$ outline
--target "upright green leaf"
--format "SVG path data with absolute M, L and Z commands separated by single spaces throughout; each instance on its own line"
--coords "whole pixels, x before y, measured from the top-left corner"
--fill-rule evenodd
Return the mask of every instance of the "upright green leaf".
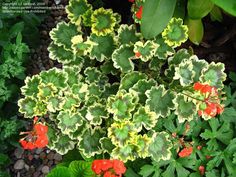
M 200 19 L 206 16 L 212 9 L 214 5 L 211 1 L 212 0 L 188 0 L 187 8 L 189 17 L 192 19 Z
M 214 4 L 220 7 L 224 10 L 230 14 L 234 16 L 236 16 L 236 1 L 234 0 L 211 0 Z
M 184 22 L 187 24 L 188 28 L 188 34 L 190 41 L 197 45 L 199 45 L 202 40 L 204 32 L 204 29 L 203 24 L 201 20 L 202 19 L 194 20 L 193 20 L 189 18 Z
M 175 7 L 176 3 L 176 0 L 146 0 L 144 4 L 141 22 L 141 31 L 144 37 L 148 39 L 154 38 L 156 36 L 163 31 L 163 30 L 166 26 L 170 20 L 174 12 Z

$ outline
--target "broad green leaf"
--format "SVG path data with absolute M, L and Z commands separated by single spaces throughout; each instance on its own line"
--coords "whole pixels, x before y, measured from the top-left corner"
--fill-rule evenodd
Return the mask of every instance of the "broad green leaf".
M 80 160 L 76 161 L 72 161 L 69 166 L 68 168 L 70 171 L 72 175 L 71 177 L 79 177 L 77 176 L 84 177 L 95 177 L 95 174 L 92 170 L 91 165 L 92 167 L 92 162 L 88 162 Z
M 61 176 L 66 177 L 71 177 L 71 175 L 72 175 L 70 171 L 67 167 L 61 166 L 59 166 L 55 168 L 50 171 L 49 174 L 48 173 L 46 177 L 63 177 Z
M 125 45 L 121 45 L 119 48 L 114 51 L 112 55 L 112 59 L 114 63 L 114 67 L 121 70 L 122 72 L 126 73 L 134 70 L 134 64 L 131 60 L 131 56 L 132 58 L 134 55 L 133 50 L 133 46 L 130 46 L 126 44 Z
M 170 111 L 174 109 L 174 105 L 173 100 L 175 97 L 174 93 L 172 91 L 168 90 L 165 89 L 163 85 L 159 85 L 161 86 L 155 86 L 151 87 L 151 89 L 145 92 L 148 98 L 146 101 L 146 105 L 151 109 L 149 110 L 156 112 L 157 116 L 160 116 L 164 118 L 170 115 Z
M 176 0 L 146 0 L 143 7 L 143 10 L 141 22 L 141 31 L 143 35 L 146 39 L 150 39 L 155 37 L 156 36 L 161 33 L 166 26 L 170 20 L 174 12 L 175 7 L 176 3 Z
M 192 19 L 196 19 L 194 20 L 201 19 L 207 15 L 212 9 L 214 5 L 211 0 L 188 0 L 187 8 L 188 10 L 188 16 Z
M 159 132 L 157 133 L 155 132 L 152 137 L 152 141 L 150 145 L 148 150 L 150 155 L 153 159 L 154 161 L 158 162 L 162 159 L 165 160 L 169 160 L 171 157 L 171 153 L 170 149 L 172 148 L 172 143 L 171 143 L 169 134 L 165 132 Z
M 188 27 L 188 35 L 191 42 L 197 45 L 199 45 L 202 40 L 204 33 L 204 29 L 203 24 L 201 19 L 193 20 L 189 18 L 187 18 L 185 22 Z
M 122 77 L 121 81 L 120 82 L 120 86 L 119 88 L 120 90 L 123 89 L 127 91 L 135 84 L 142 79 L 147 79 L 147 75 L 143 73 L 137 71 L 133 71 L 129 73 L 128 73 Z
M 229 0 L 225 1 L 221 0 L 211 0 L 214 4 L 220 7 L 224 10 L 230 14 L 234 16 L 236 16 L 236 1 L 234 0 Z
M 173 55 L 175 52 L 175 50 L 170 46 L 165 43 L 163 38 L 159 36 L 153 41 L 156 43 L 157 47 L 158 46 L 154 55 L 158 57 L 160 59 L 165 59 L 169 56 Z
M 99 127 L 97 127 L 93 129 L 89 128 L 86 130 L 85 131 L 80 142 L 77 145 L 77 147 L 82 153 L 85 157 L 89 158 L 97 154 L 101 154 L 102 152 L 102 150 L 99 142 L 101 138 L 105 135 L 103 130 Z
M 153 172 L 154 174 L 155 168 L 155 167 L 151 165 L 145 165 L 140 169 L 142 170 L 138 173 L 143 176 L 141 177 L 149 177 Z
M 121 45 L 124 44 L 133 44 L 139 40 L 140 36 L 140 34 L 136 32 L 135 27 L 136 26 L 132 25 L 128 26 L 127 24 L 121 24 L 118 30 L 118 35 L 116 37 L 118 41 Z

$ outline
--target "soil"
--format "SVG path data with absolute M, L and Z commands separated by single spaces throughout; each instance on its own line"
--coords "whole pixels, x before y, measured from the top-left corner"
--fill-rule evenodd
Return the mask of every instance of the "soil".
M 236 18 L 225 15 L 222 23 L 218 22 L 213 22 L 208 18 L 203 19 L 205 31 L 203 40 L 201 44 L 197 46 L 188 41 L 182 47 L 188 48 L 191 47 L 196 55 L 200 58 L 203 58 L 209 61 L 222 62 L 225 64 L 227 74 L 231 71 L 236 72 L 236 24 Z M 10 167 L 11 176 L 16 177 L 44 177 L 55 165 L 61 161 L 61 156 L 55 152 L 46 148 L 32 151 L 26 151 L 18 148 L 12 153 L 11 157 L 13 162 Z M 43 70 L 47 70 L 53 67 L 61 67 L 61 65 L 55 61 L 53 61 L 49 58 L 49 54 L 47 48 L 51 41 L 49 34 L 52 28 L 54 28 L 59 21 L 68 21 L 67 16 L 64 10 L 52 10 L 49 16 L 45 18 L 45 19 L 39 28 L 40 32 L 40 43 L 39 47 L 35 49 L 31 49 L 30 63 L 27 70 L 27 75 L 31 76 L 37 74 Z M 130 24 L 132 21 L 130 10 L 131 4 L 126 0 L 104 0 L 105 8 L 111 8 L 122 15 L 122 22 Z M 54 0 L 45 0 L 48 4 L 48 6 L 55 6 Z M 61 0 L 60 4 L 65 7 L 68 4 L 68 0 Z

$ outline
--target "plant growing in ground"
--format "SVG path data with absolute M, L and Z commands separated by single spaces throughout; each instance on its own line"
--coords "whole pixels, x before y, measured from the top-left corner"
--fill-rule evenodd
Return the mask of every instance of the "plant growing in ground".
M 62 63 L 62 68 L 54 68 L 26 78 L 25 85 L 21 89 L 23 97 L 18 102 L 20 112 L 27 118 L 48 116 L 49 120 L 47 124 L 48 128 L 48 147 L 62 154 L 67 154 L 69 150 L 77 148 L 85 159 L 107 157 L 113 159 L 117 159 L 127 162 L 128 168 L 126 173 L 127 177 L 139 172 L 142 166 L 140 174 L 144 176 L 160 175 L 199 176 L 204 173 L 210 173 L 217 174 L 223 170 L 225 174 L 233 175 L 232 150 L 224 151 L 223 146 L 232 149 L 234 143 L 232 125 L 217 117 L 223 112 L 224 106 L 222 102 L 224 96 L 221 91 L 224 87 L 223 83 L 226 78 L 223 63 L 208 62 L 204 59 L 200 59 L 189 50 L 185 49 L 175 50 L 179 45 L 187 39 L 186 34 L 188 30 L 181 19 L 173 18 L 161 34 L 147 40 L 135 25 L 120 24 L 120 15 L 104 8 L 95 9 L 85 0 L 71 0 L 66 8 L 70 22 L 61 22 L 49 33 L 53 41 L 48 48 L 52 59 Z M 214 172 L 210 171 L 216 162 L 207 159 L 206 155 L 215 157 L 226 152 L 230 153 L 225 157 L 231 164 L 218 164 L 222 169 Z M 139 8 L 135 15 L 142 19 Z M 139 163 L 141 158 L 146 165 L 142 168 L 143 163 Z M 148 167 L 154 171 L 147 172 Z M 186 162 L 191 157 L 191 163 Z M 132 169 L 136 163 L 136 168 Z M 202 150 L 197 151 L 198 147 Z

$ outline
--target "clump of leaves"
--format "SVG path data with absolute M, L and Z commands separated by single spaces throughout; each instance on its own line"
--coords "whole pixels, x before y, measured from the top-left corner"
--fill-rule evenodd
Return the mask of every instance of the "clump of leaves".
M 77 148 L 85 159 L 102 155 L 129 163 L 132 161 L 134 164 L 141 159 L 147 164 L 152 162 L 155 166 L 149 173 L 143 170 L 139 173 L 150 177 L 155 171 L 155 175 L 175 176 L 175 174 L 186 176 L 190 174 L 195 175 L 200 174 L 198 166 L 207 164 L 206 154 L 211 155 L 209 145 L 214 149 L 221 148 L 221 143 L 227 146 L 232 136 L 231 125 L 217 122 L 215 111 L 210 105 L 215 104 L 219 105 L 223 108 L 221 89 L 226 78 L 224 71 L 224 64 L 211 62 L 201 59 L 186 49 L 174 50 L 180 42 L 173 43 L 167 42 L 164 36 L 160 35 L 154 38 L 146 39 L 134 25 L 120 24 L 120 16 L 110 10 L 106 12 L 103 8 L 95 9 L 84 0 L 71 0 L 67 8 L 70 21 L 58 23 L 56 28 L 52 29 L 50 35 L 53 41 L 48 48 L 52 59 L 62 63 L 62 68 L 54 68 L 26 78 L 25 85 L 21 89 L 23 97 L 18 102 L 20 112 L 27 118 L 48 115 L 50 120 L 48 123 L 49 129 L 48 133 L 49 141 L 48 147 L 62 154 L 67 154 L 69 150 Z M 186 26 L 178 28 L 182 21 L 173 19 L 174 27 L 170 27 L 165 32 L 167 36 L 172 37 L 176 29 L 175 22 L 177 23 L 177 37 L 182 43 L 186 35 Z M 194 87 L 197 82 L 209 88 L 205 92 Z M 185 152 L 187 148 L 189 157 L 177 157 L 180 152 Z M 203 153 L 196 150 L 198 145 L 205 145 L 202 149 Z M 88 17 L 99 18 L 95 24 L 95 20 L 88 21 Z M 222 133 L 226 133 L 229 139 L 222 139 Z M 211 116 L 203 116 L 199 111 L 204 111 Z M 140 165 L 132 173 L 139 172 Z M 79 3 L 83 8 L 77 11 Z M 191 163 L 186 162 L 188 158 L 191 159 Z M 204 103 L 209 110 L 205 110 Z M 227 175 L 232 173 L 228 170 Z

